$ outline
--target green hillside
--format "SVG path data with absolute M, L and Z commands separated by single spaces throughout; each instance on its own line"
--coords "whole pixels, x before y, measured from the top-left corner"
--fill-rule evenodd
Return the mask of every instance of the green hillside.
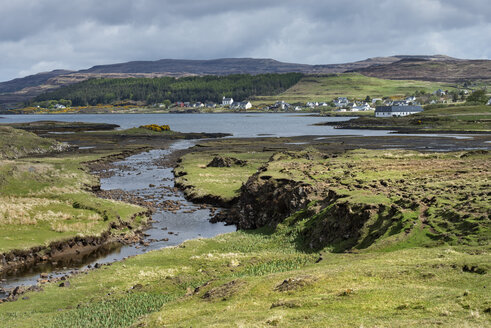
M 182 101 L 199 101 L 204 102 L 208 101 L 221 102 L 223 96 L 230 97 L 240 101 L 258 95 L 273 95 L 282 92 L 297 83 L 303 75 L 298 73 L 288 73 L 284 74 L 266 74 L 254 75 L 242 74 L 223 76 L 209 76 L 174 78 L 170 77 L 151 78 L 97 79 L 91 79 L 42 94 L 34 99 L 34 103 L 55 100 L 69 100 L 73 106 L 82 106 L 102 104 L 109 104 L 129 100 L 149 104 L 167 101 L 173 102 Z
M 291 103 L 311 101 L 329 101 L 337 97 L 343 97 L 363 99 L 368 95 L 373 98 L 379 98 L 387 96 L 402 96 L 419 91 L 432 92 L 438 89 L 450 90 L 454 89 L 454 85 L 449 83 L 444 83 L 409 80 L 388 80 L 364 76 L 357 73 L 347 73 L 325 76 L 305 76 L 296 84 L 284 92 L 276 96 L 256 97 L 256 102 L 269 102 L 279 100 L 283 100 Z

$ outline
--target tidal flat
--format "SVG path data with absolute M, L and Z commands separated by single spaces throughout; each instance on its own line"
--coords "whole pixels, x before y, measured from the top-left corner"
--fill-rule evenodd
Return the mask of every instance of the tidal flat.
M 43 291 L 24 293 L 14 302 L 0 304 L 0 322 L 7 327 L 102 327 L 259 326 L 317 327 L 386 326 L 459 326 L 480 327 L 490 324 L 491 300 L 487 292 L 491 267 L 489 241 L 489 141 L 487 136 L 474 136 L 470 139 L 414 136 L 400 137 L 306 136 L 302 137 L 238 139 L 199 141 L 195 147 L 179 153 L 181 160 L 174 159 L 176 180 L 189 198 L 201 202 L 215 201 L 228 209 L 214 218 L 236 224 L 241 230 L 212 238 L 187 241 L 176 247 L 157 250 L 71 277 L 68 284 L 59 281 L 43 284 Z M 139 138 L 135 136 L 102 138 L 98 145 L 95 135 L 82 137 L 64 134 L 49 137 L 65 141 L 70 138 L 82 145 L 95 148 L 78 150 L 77 156 L 118 156 L 112 147 L 122 144 L 133 151 L 157 146 L 164 138 Z

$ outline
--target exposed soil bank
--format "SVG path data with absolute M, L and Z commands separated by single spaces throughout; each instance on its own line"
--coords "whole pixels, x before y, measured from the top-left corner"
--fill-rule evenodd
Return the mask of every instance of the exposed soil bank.
M 67 258 L 72 258 L 83 257 L 101 247 L 117 242 L 124 244 L 138 242 L 141 238 L 143 231 L 143 227 L 133 227 L 132 223 L 137 216 L 150 216 L 151 212 L 145 211 L 134 215 L 128 223 L 121 220 L 112 223 L 109 228 L 98 236 L 77 237 L 62 241 L 55 241 L 46 246 L 39 246 L 26 250 L 14 250 L 0 255 L 0 263 L 2 264 L 0 272 L 0 277 L 10 275 L 26 270 L 30 267 L 43 262 L 62 262 Z M 122 229 L 128 229 L 132 231 L 132 235 L 119 236 L 116 232 Z
M 485 174 L 487 165 L 485 158 L 489 153 L 489 136 L 475 136 L 458 139 L 445 137 L 432 138 L 419 136 L 358 138 L 360 137 L 322 137 L 276 138 L 272 140 L 258 139 L 238 142 L 232 139 L 206 142 L 193 149 L 196 153 L 203 152 L 202 161 L 195 159 L 180 167 L 179 174 L 186 175 L 184 167 L 194 170 L 203 170 L 203 176 L 210 176 L 219 180 L 220 175 L 205 168 L 210 155 L 238 153 L 242 155 L 263 151 L 274 152 L 267 162 L 243 184 L 228 211 L 218 214 L 212 221 L 236 225 L 240 229 L 255 229 L 266 226 L 274 227 L 288 219 L 287 224 L 303 221 L 299 234 L 299 244 L 312 250 L 320 249 L 330 245 L 336 251 L 345 251 L 357 248 L 362 249 L 369 247 L 381 238 L 404 240 L 409 235 L 426 240 L 428 244 L 445 242 L 479 244 L 483 241 L 483 235 L 478 228 L 485 222 L 486 215 L 478 198 L 486 198 L 487 192 L 484 186 L 477 180 L 471 189 L 476 198 L 476 202 L 469 202 L 469 181 L 475 181 L 475 175 Z M 199 176 L 194 171 L 191 179 L 185 181 L 184 189 L 193 189 L 193 178 L 198 180 Z M 217 195 L 203 195 L 203 190 L 197 190 L 201 199 L 220 199 Z M 433 150 L 462 152 L 457 154 L 426 153 Z M 387 149 L 381 153 L 367 150 L 347 151 L 361 148 Z M 450 210 L 443 205 L 449 203 L 456 204 L 456 210 Z M 423 153 L 400 151 L 393 148 L 417 150 Z M 445 165 L 447 170 L 438 170 Z

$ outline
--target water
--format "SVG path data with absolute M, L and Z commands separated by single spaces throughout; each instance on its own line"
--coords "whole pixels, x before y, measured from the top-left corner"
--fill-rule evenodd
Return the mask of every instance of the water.
M 21 123 L 46 120 L 69 122 L 110 123 L 119 125 L 121 130 L 148 124 L 169 124 L 172 130 L 182 132 L 228 133 L 235 137 L 243 138 L 252 137 L 288 137 L 308 135 L 331 136 L 347 135 L 360 136 L 382 136 L 395 135 L 389 130 L 336 129 L 332 126 L 314 125 L 318 123 L 347 121 L 355 117 L 324 117 L 294 113 L 205 113 L 201 114 L 192 113 L 188 114 L 50 114 L 22 115 L 5 115 L 0 119 L 0 123 Z M 403 134 L 407 136 L 430 137 L 447 137 L 463 139 L 472 139 L 472 135 L 444 134 Z
M 391 131 L 349 130 L 337 130 L 330 126 L 314 126 L 313 124 L 325 122 L 338 122 L 352 119 L 352 117 L 323 117 L 290 113 L 263 113 L 253 114 L 226 113 L 222 114 L 65 114 L 43 115 L 5 115 L 0 123 L 18 123 L 47 120 L 71 122 L 110 123 L 119 125 L 121 130 L 147 124 L 169 124 L 172 130 L 182 132 L 230 133 L 235 137 L 247 137 L 270 136 L 286 137 L 304 135 L 347 135 L 380 136 L 386 135 Z
M 114 175 L 100 180 L 102 190 L 120 189 L 140 196 L 146 199 L 157 199 L 159 203 L 168 200 L 180 202 L 181 208 L 175 212 L 158 210 L 151 216 L 154 221 L 149 229 L 145 231 L 144 242 L 148 243 L 148 246 L 136 245 L 129 245 L 121 246 L 118 242 L 76 259 L 67 259 L 56 264 L 46 263 L 30 268 L 26 271 L 3 277 L 8 280 L 2 284 L 2 288 L 13 288 L 19 285 L 35 285 L 41 272 L 49 272 L 52 277 L 62 276 L 71 271 L 87 269 L 97 263 L 103 264 L 121 260 L 127 257 L 145 253 L 149 251 L 177 245 L 186 240 L 197 238 L 209 238 L 224 233 L 235 231 L 235 226 L 227 226 L 223 223 L 209 223 L 211 210 L 207 208 L 202 208 L 185 200 L 182 192 L 174 189 L 174 177 L 171 168 L 159 166 L 156 161 L 166 157 L 172 152 L 179 149 L 185 149 L 194 145 L 194 141 L 185 140 L 174 143 L 168 150 L 153 150 L 135 155 L 115 163 Z

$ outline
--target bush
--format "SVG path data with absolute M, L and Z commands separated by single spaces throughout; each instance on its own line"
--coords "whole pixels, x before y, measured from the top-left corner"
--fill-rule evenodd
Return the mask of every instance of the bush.
M 467 98 L 466 102 L 470 103 L 485 104 L 488 102 L 489 98 L 486 94 L 486 91 L 482 89 L 481 90 L 477 90 L 475 91 Z

